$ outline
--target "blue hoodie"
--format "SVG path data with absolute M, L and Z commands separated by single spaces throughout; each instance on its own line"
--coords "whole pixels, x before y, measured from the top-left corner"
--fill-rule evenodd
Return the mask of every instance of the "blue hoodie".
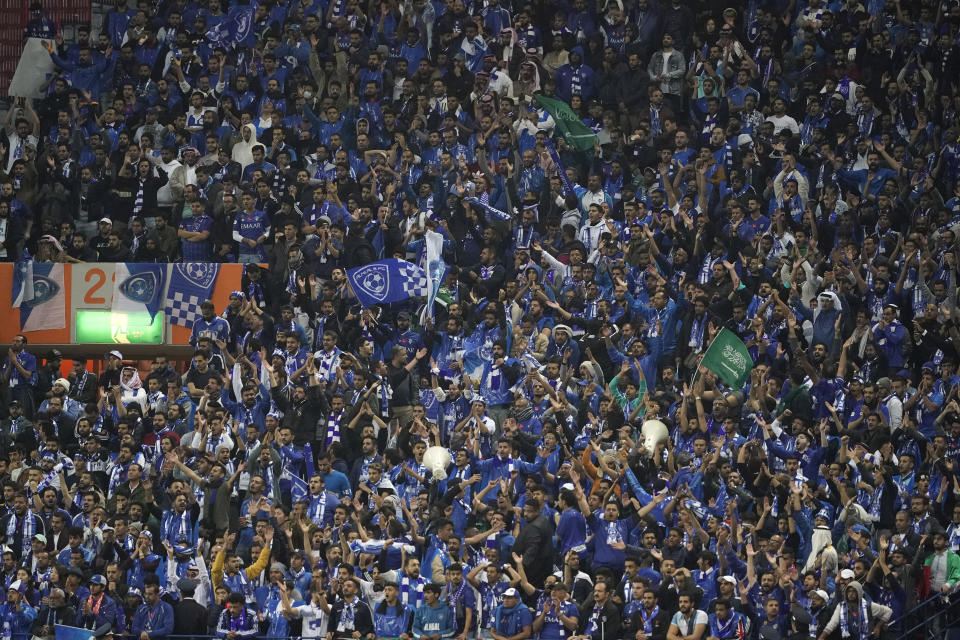
M 510 609 L 504 604 L 499 605 L 494 612 L 494 621 L 493 628 L 499 635 L 511 637 L 520 633 L 525 626 L 532 626 L 532 615 L 528 607 L 520 602 Z
M 580 95 L 584 102 L 589 100 L 595 95 L 595 74 L 592 68 L 583 63 L 584 55 L 582 47 L 576 46 L 571 49 L 570 55 L 577 54 L 581 59 L 576 65 L 569 63 L 560 67 L 557 71 L 555 76 L 557 97 L 568 103 L 570 102 L 572 95 Z
M 450 607 L 444 603 L 438 602 L 434 607 L 424 604 L 417 608 L 414 615 L 413 628 L 413 636 L 415 640 L 434 635 L 438 635 L 442 638 L 448 638 L 453 636 L 455 632 L 455 627 Z

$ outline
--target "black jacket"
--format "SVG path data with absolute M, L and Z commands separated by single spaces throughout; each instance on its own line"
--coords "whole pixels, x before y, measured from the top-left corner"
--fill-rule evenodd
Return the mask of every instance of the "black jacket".
M 173 635 L 180 636 L 188 636 L 192 633 L 205 633 L 205 629 L 202 629 L 198 622 L 206 619 L 207 615 L 207 609 L 191 598 L 183 598 L 174 607 L 174 622 Z
M 525 571 L 532 584 L 541 584 L 548 574 L 552 573 L 554 550 L 552 538 L 553 534 L 553 528 L 547 518 L 541 514 L 536 517 L 532 522 L 528 522 L 523 525 L 515 541 L 513 551 L 521 556 Z
M 374 633 L 372 614 L 370 607 L 357 595 L 354 600 L 354 617 L 353 630 L 359 631 L 361 638 L 365 637 Z M 341 598 L 333 604 L 330 616 L 330 622 L 328 628 L 329 633 L 333 634 L 334 639 L 338 640 L 342 638 L 352 638 L 352 630 L 343 630 L 339 629 L 340 621 L 344 608 L 345 602 Z
M 56 609 L 52 609 L 48 606 L 41 607 L 35 620 L 31 628 L 32 633 L 39 636 L 46 635 L 41 632 L 43 627 L 49 627 L 52 633 L 54 625 L 59 625 L 74 626 L 75 618 L 75 610 L 67 604 Z
M 653 640 L 665 640 L 670 624 L 670 614 L 668 610 L 661 608 L 651 621 L 651 633 L 646 635 Z M 640 609 L 632 615 L 626 637 L 635 637 L 638 631 L 644 630 L 644 624 Z
M 596 630 L 591 634 L 592 640 L 607 640 L 621 637 L 622 616 L 618 607 L 609 599 L 598 615 Z M 580 609 L 579 632 L 584 635 L 590 626 L 590 620 L 593 614 L 594 606 L 586 602 Z

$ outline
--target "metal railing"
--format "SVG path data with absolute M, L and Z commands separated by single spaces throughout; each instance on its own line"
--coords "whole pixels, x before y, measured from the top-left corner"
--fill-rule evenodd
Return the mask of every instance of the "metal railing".
M 891 622 L 888 626 L 897 640 L 942 640 L 947 637 L 947 630 L 956 627 L 960 627 L 960 595 L 956 591 L 945 597 L 939 594 L 935 595 L 920 603 Z

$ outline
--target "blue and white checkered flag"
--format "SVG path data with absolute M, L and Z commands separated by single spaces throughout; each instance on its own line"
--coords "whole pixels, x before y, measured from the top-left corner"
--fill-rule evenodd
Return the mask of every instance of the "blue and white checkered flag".
M 361 305 L 365 307 L 404 300 L 409 298 L 428 295 L 428 278 L 423 269 L 411 263 L 396 259 L 386 259 L 347 271 L 348 282 Z
M 423 269 L 411 263 L 400 261 L 399 271 L 403 279 L 402 285 L 406 293 L 410 296 L 423 296 L 428 295 L 428 278 Z
M 196 319 L 201 316 L 200 305 L 210 299 L 219 271 L 219 263 L 183 263 L 172 265 L 169 287 L 166 295 L 165 311 L 171 324 L 191 328 Z

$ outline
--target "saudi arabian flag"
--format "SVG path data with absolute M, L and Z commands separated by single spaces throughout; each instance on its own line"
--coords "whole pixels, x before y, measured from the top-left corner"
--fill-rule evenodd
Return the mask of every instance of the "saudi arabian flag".
M 717 375 L 730 386 L 736 388 L 742 388 L 745 384 L 754 363 L 747 348 L 740 338 L 733 331 L 723 328 L 716 336 L 702 359 L 702 365 Z
M 580 152 L 592 150 L 597 135 L 585 125 L 566 102 L 540 95 L 534 95 L 534 99 L 552 116 L 565 141 Z

